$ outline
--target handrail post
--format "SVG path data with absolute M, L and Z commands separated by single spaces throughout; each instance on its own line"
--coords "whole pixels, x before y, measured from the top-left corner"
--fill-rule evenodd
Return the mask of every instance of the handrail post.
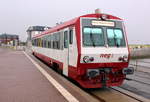
M 135 71 L 136 70 L 137 71 L 138 64 L 138 60 L 135 61 L 136 67 Z

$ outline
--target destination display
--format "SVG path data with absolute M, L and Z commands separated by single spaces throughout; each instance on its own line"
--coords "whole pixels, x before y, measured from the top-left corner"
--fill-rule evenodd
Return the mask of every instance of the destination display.
M 93 20 L 92 23 L 92 25 L 99 26 L 105 26 L 114 27 L 115 25 L 115 23 L 110 21 L 99 21 Z

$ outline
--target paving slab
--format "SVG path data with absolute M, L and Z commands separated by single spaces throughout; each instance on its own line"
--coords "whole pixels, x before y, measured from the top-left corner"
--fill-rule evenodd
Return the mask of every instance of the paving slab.
M 61 102 L 67 102 L 67 101 L 49 81 L 43 76 L 26 56 L 20 51 L 14 51 L 0 48 L 0 102 Z

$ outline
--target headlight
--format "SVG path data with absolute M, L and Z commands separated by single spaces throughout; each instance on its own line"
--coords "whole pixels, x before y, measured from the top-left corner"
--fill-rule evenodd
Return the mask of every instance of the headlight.
M 94 57 L 84 56 L 83 59 L 84 62 L 87 63 L 94 61 Z
M 122 71 L 123 74 L 128 75 L 135 73 L 134 72 L 134 68 L 132 67 L 127 67 L 129 68 L 124 68 Z
M 127 62 L 128 60 L 128 56 L 123 56 L 123 61 Z
M 118 60 L 120 61 L 127 62 L 128 60 L 128 56 L 124 55 L 126 56 L 121 57 L 120 56 Z

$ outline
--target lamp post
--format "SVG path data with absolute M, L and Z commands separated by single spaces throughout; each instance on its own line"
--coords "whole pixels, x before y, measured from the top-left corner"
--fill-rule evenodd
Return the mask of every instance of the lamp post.
M 5 32 L 5 43 L 7 46 L 7 34 Z

